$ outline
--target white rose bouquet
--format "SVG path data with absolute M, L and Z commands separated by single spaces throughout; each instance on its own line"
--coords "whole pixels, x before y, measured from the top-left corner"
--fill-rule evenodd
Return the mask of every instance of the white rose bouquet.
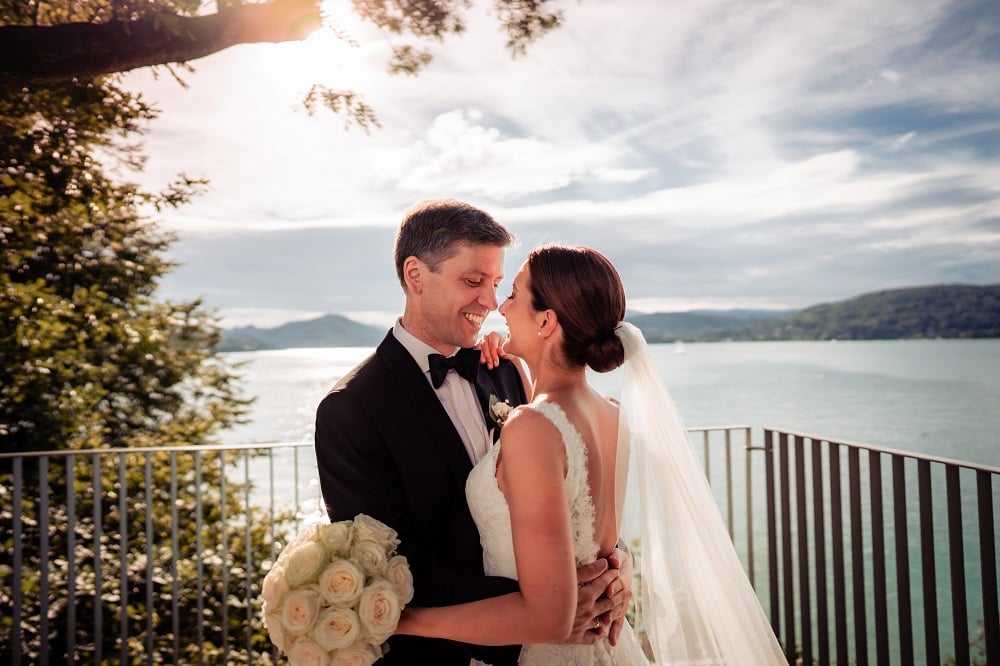
M 384 655 L 387 648 L 384 643 L 396 630 L 402 608 L 413 599 L 413 578 L 406 558 L 395 553 L 399 542 L 396 531 L 372 517 L 360 513 L 354 520 L 307 525 L 299 535 L 283 548 L 276 561 L 264 577 L 262 588 L 264 622 L 273 643 L 287 655 L 292 666 L 369 666 Z

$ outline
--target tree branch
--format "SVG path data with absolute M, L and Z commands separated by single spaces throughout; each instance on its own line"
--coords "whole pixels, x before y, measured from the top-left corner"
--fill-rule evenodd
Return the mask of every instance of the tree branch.
M 137 20 L 112 22 L 100 24 L 72 23 L 48 26 L 0 26 L 0 80 L 28 83 L 49 82 L 74 78 L 84 79 L 149 66 L 186 62 L 218 52 L 236 44 L 302 40 L 321 26 L 319 0 L 274 0 L 268 3 L 232 6 L 210 15 L 188 17 L 164 12 L 145 15 Z

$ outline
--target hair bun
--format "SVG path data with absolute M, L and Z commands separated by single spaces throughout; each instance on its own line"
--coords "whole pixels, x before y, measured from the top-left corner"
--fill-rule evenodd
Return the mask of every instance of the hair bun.
M 612 329 L 609 334 L 598 336 L 588 345 L 585 351 L 585 362 L 593 370 L 600 373 L 611 371 L 622 365 L 624 361 L 625 351 L 621 341 Z

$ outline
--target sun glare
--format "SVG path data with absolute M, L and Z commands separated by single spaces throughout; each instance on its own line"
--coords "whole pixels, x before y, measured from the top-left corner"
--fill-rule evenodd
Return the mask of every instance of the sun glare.
M 268 50 L 268 58 L 274 60 L 267 68 L 279 73 L 285 84 L 299 89 L 318 83 L 346 87 L 356 85 L 363 75 L 365 47 L 377 39 L 378 32 L 374 26 L 363 21 L 343 1 L 325 0 L 321 5 L 323 25 L 304 40 L 285 44 L 281 48 Z

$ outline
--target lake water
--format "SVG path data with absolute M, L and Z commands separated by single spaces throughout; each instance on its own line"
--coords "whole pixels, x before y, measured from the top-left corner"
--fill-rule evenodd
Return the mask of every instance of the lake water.
M 741 342 L 651 346 L 652 355 L 688 426 L 751 425 L 756 440 L 765 426 L 832 439 L 927 454 L 1000 467 L 1000 340 L 983 340 L 870 341 L 852 342 Z M 324 348 L 228 353 L 229 359 L 246 363 L 242 370 L 248 394 L 257 396 L 250 422 L 224 433 L 223 442 L 312 442 L 315 410 L 325 393 L 372 348 Z M 296 496 L 304 513 L 315 509 L 319 495 L 311 446 L 298 457 L 298 476 L 290 473 L 291 454 L 252 462 L 251 478 L 272 477 L 279 505 Z M 975 513 L 974 486 L 963 495 L 967 558 L 975 557 L 979 546 L 970 540 Z M 942 608 L 941 627 L 949 627 L 946 550 L 940 551 L 937 564 Z M 754 537 L 758 574 L 766 564 L 764 522 L 762 516 L 755 520 Z M 609 395 L 618 395 L 621 374 L 591 375 L 598 388 Z M 947 547 L 947 520 L 936 508 L 935 540 Z M 970 599 L 969 616 L 973 623 L 983 615 L 978 591 Z M 941 645 L 943 655 L 953 654 L 953 641 L 942 628 Z M 912 608 L 921 609 L 920 581 L 914 578 Z M 916 531 L 910 531 L 911 562 L 919 557 Z M 740 504 L 743 488 L 742 473 L 735 475 L 734 494 Z M 890 578 L 888 592 L 890 607 L 896 602 L 896 582 Z M 977 590 L 979 572 L 970 569 L 967 584 Z M 1000 517 L 1000 495 L 994 487 L 994 512 Z M 871 536 L 865 532 L 866 558 L 871 558 Z M 895 625 L 890 616 L 890 637 L 895 637 Z M 918 646 L 917 663 L 926 662 Z M 737 546 L 746 564 L 745 550 Z M 868 618 L 873 612 L 869 598 Z M 755 497 L 763 486 L 755 486 Z
M 838 439 L 947 457 L 995 466 L 1000 465 L 1000 339 L 982 340 L 929 340 L 907 341 L 687 343 L 681 350 L 673 345 L 652 345 L 652 354 L 687 426 L 729 425 L 772 426 Z M 248 362 L 243 371 L 247 393 L 258 397 L 249 423 L 232 429 L 223 436 L 226 443 L 254 441 L 312 441 L 315 409 L 327 390 L 351 368 L 371 352 L 371 348 L 321 348 L 228 353 L 229 359 Z M 620 389 L 618 372 L 592 376 L 598 387 L 612 396 Z

